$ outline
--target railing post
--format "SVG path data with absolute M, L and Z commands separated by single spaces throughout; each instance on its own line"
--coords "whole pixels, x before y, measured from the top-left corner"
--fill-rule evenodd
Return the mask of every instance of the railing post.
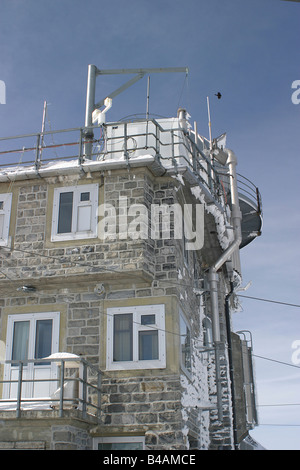
M 156 156 L 158 156 L 160 151 L 159 140 L 159 128 L 157 124 L 156 125 Z
M 259 189 L 256 186 L 255 190 L 256 192 L 257 204 L 258 210 L 258 214 L 261 214 L 262 211 L 261 206 L 261 201 Z
M 124 155 L 127 162 L 128 164 L 129 160 L 129 157 L 127 147 L 127 124 L 125 121 L 124 126 Z
M 98 420 L 100 420 L 101 412 L 101 372 L 97 371 L 97 388 L 98 386 L 97 393 L 97 404 L 98 408 L 97 413 Z
M 177 163 L 175 157 L 174 140 L 174 132 L 175 131 L 171 130 L 171 153 L 172 161 L 175 168 L 177 165 Z
M 83 162 L 83 132 L 82 128 L 80 128 L 80 132 L 79 145 L 79 164 L 80 166 Z
M 86 417 L 87 411 L 87 366 L 85 362 L 83 363 L 82 376 L 82 411 L 83 417 Z
M 18 381 L 17 400 L 16 417 L 19 418 L 20 418 L 21 412 L 21 403 L 22 385 L 23 366 L 23 362 L 21 361 L 20 360 L 19 366 Z
M 63 417 L 63 410 L 64 392 L 64 375 L 65 361 L 63 360 L 61 360 L 61 367 L 60 386 L 60 393 L 59 412 L 59 417 Z
M 40 166 L 40 162 L 41 152 L 40 142 L 41 134 L 37 134 L 36 150 L 35 165 L 36 170 L 38 170 Z

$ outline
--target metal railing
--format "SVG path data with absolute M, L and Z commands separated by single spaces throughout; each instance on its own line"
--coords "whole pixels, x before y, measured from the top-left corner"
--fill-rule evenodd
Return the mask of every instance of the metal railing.
M 218 173 L 210 160 L 193 141 L 188 134 L 181 128 L 164 128 L 154 119 L 144 119 L 132 121 L 121 121 L 87 128 L 83 127 L 62 130 L 0 138 L 0 172 L 18 172 L 21 168 L 33 167 L 38 174 L 39 170 L 52 163 L 59 161 L 76 160 L 79 166 L 91 161 L 105 161 L 111 159 L 125 160 L 129 165 L 131 160 L 143 155 L 154 155 L 162 165 L 168 167 L 175 167 L 186 166 L 196 175 L 200 183 L 218 200 L 221 190 Z
M 239 197 L 252 205 L 258 215 L 262 215 L 262 200 L 260 192 L 257 186 L 251 181 L 249 179 L 238 173 L 237 174 L 237 182 Z M 230 198 L 230 188 L 229 175 L 221 171 L 220 170 L 219 174 L 220 181 L 225 197 L 227 203 Z
M 68 409 L 78 409 L 83 419 L 90 415 L 95 416 L 99 421 L 101 412 L 101 382 L 102 372 L 93 365 L 82 358 L 75 359 L 71 358 L 45 358 L 43 359 L 35 359 L 6 361 L 1 363 L 8 367 L 11 375 L 12 368 L 14 369 L 16 378 L 11 379 L 0 380 L 0 384 L 2 384 L 2 397 L 0 400 L 0 416 L 2 411 L 15 409 L 17 418 L 21 417 L 21 411 L 31 409 L 40 410 L 44 409 L 53 410 L 58 410 L 60 418 L 64 416 L 64 412 Z M 29 376 L 27 368 L 34 365 L 36 372 L 40 366 L 49 366 L 49 378 L 38 378 L 32 374 Z M 41 384 L 53 391 L 47 396 L 35 396 L 34 387 Z M 66 389 L 71 383 L 71 392 Z M 28 386 L 32 388 L 28 394 Z M 23 393 L 26 386 L 27 392 Z M 53 375 L 53 365 L 55 372 Z M 52 374 L 50 371 L 52 365 Z
M 259 189 L 255 186 L 253 182 L 252 182 L 247 178 L 238 173 L 237 174 L 238 189 L 240 194 L 245 196 L 250 200 L 255 203 L 256 208 L 257 212 L 260 216 L 262 213 L 262 200 L 261 195 Z
M 59 161 L 74 161 L 80 166 L 86 163 L 95 161 L 124 160 L 130 165 L 131 161 L 142 156 L 153 155 L 163 167 L 176 169 L 183 166 L 188 167 L 196 177 L 198 182 L 209 192 L 215 201 L 220 202 L 221 198 L 225 196 L 225 203 L 229 190 L 229 182 L 228 177 L 220 167 L 208 156 L 210 151 L 205 151 L 206 144 L 202 142 L 203 150 L 198 140 L 198 146 L 188 133 L 182 127 L 170 128 L 171 120 L 165 119 L 161 120 L 169 127 L 164 127 L 155 119 L 136 119 L 127 121 L 119 121 L 87 128 L 83 127 L 10 137 L 0 138 L 0 171 L 11 172 L 17 172 L 22 168 L 32 166 L 38 175 L 39 170 Z M 238 190 L 254 204 L 258 213 L 262 213 L 261 197 L 258 188 L 248 179 L 238 173 Z M 22 147 L 15 147 L 20 140 Z

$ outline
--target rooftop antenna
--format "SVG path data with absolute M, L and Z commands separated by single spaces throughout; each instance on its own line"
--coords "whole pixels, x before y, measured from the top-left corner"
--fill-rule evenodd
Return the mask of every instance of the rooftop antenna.
M 146 114 L 146 118 L 148 121 L 149 117 L 149 106 L 150 90 L 150 75 L 148 76 L 147 85 L 147 99 Z
M 207 95 L 207 103 L 208 119 L 209 135 L 210 146 L 210 150 L 212 150 L 212 137 L 211 126 L 211 122 L 210 105 L 209 98 Z
M 212 142 L 212 136 L 211 125 L 211 121 L 210 104 L 209 98 L 207 95 L 207 102 L 208 118 L 209 136 L 210 145 L 210 149 L 211 151 L 213 147 Z M 214 95 L 217 96 L 218 99 L 221 99 L 222 95 L 219 91 L 218 93 Z
M 47 106 L 47 102 L 45 99 L 43 109 L 42 125 L 41 132 L 41 138 L 39 152 L 39 160 L 41 160 L 42 156 L 42 150 L 44 143 L 45 122 L 46 118 Z
M 94 65 L 90 64 L 88 70 L 87 90 L 86 101 L 85 126 L 85 144 L 84 148 L 85 158 L 92 159 L 93 131 L 93 112 L 104 105 L 104 101 L 108 98 L 112 99 L 124 91 L 143 77 L 147 73 L 154 73 L 183 72 L 188 73 L 188 67 L 158 68 L 123 69 L 100 70 Z M 95 104 L 96 77 L 100 75 L 115 75 L 118 74 L 135 74 L 135 76 L 123 85 L 103 99 Z

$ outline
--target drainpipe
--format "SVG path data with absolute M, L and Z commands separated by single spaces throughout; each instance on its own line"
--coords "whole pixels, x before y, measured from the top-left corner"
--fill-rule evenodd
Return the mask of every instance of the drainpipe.
M 220 348 L 222 344 L 221 341 L 219 315 L 218 284 L 218 276 L 217 272 L 231 256 L 236 250 L 238 250 L 242 240 L 241 227 L 241 212 L 239 206 L 236 170 L 237 160 L 233 151 L 226 149 L 227 158 L 225 162 L 224 161 L 220 162 L 229 166 L 229 172 L 232 209 L 232 222 L 234 233 L 234 240 L 230 246 L 226 249 L 215 263 L 210 267 L 208 277 L 210 288 L 212 319 L 213 340 L 215 347 L 216 369 L 217 398 L 218 404 L 218 416 L 221 421 L 223 417 L 222 408 L 222 395 L 220 369 Z M 218 155 L 215 156 L 218 160 Z

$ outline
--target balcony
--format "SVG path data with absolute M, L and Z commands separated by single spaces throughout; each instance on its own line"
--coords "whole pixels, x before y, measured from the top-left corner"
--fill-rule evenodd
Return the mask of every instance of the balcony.
M 91 127 L 88 134 L 85 127 L 4 138 L 0 138 L 0 182 L 9 182 L 21 179 L 32 179 L 45 176 L 56 176 L 61 173 L 66 174 L 87 174 L 91 172 L 117 168 L 126 168 L 147 167 L 156 175 L 170 174 L 185 178 L 192 186 L 200 186 L 206 202 L 215 204 L 223 211 L 224 203 L 230 203 L 229 178 L 225 172 L 210 155 L 209 142 L 195 131 L 190 131 L 188 121 L 182 118 L 134 119 L 109 123 Z M 245 246 L 260 235 L 262 226 L 262 210 L 261 197 L 258 189 L 250 180 L 238 174 L 239 198 L 242 215 L 242 231 L 243 239 L 241 247 Z
M 71 417 L 96 423 L 100 421 L 101 407 L 101 371 L 81 357 L 64 353 L 57 353 L 43 359 L 35 359 L 23 361 L 5 361 L 0 363 L 4 379 L 0 381 L 0 391 L 2 388 L 2 397 L 0 401 L 0 418 L 23 418 L 27 416 L 32 416 L 33 411 L 37 413 L 38 417 L 57 418 Z
M 241 227 L 242 233 L 242 241 L 240 248 L 245 247 L 257 237 L 261 235 L 263 221 L 262 216 L 262 202 L 259 190 L 250 180 L 238 173 L 237 174 L 237 180 L 240 208 L 242 215 Z M 225 195 L 226 201 L 230 203 L 230 199 L 229 178 L 227 174 L 219 172 L 220 179 Z

